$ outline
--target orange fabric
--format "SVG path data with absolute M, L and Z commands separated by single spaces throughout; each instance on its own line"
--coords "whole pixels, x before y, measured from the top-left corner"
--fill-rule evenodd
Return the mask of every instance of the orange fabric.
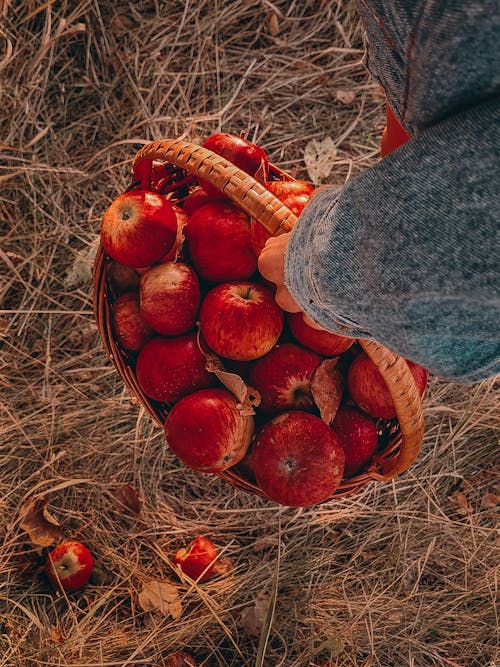
M 386 107 L 386 126 L 383 132 L 381 142 L 381 155 L 384 157 L 391 152 L 406 142 L 410 137 L 410 136 L 396 117 L 389 104 L 387 102 Z

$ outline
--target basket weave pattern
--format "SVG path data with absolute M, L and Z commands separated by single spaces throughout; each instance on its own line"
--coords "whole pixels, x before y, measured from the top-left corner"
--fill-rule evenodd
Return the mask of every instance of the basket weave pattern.
M 334 497 L 353 493 L 372 480 L 382 481 L 391 479 L 405 471 L 416 459 L 422 444 L 424 427 L 422 402 L 413 377 L 405 360 L 375 341 L 358 339 L 359 344 L 377 367 L 385 381 L 395 406 L 398 423 L 386 425 L 385 432 L 387 443 L 383 449 L 377 453 L 367 470 L 351 478 L 343 480 L 335 493 Z M 134 158 L 133 166 L 145 159 L 171 164 L 207 181 L 219 188 L 230 199 L 249 215 L 259 221 L 269 233 L 274 235 L 291 230 L 297 218 L 285 205 L 256 180 L 223 158 L 200 146 L 181 140 L 163 140 L 150 143 L 142 148 Z M 118 371 L 124 382 L 138 401 L 162 428 L 168 411 L 166 407 L 149 399 L 141 389 L 137 381 L 132 360 L 115 342 L 112 325 L 112 297 L 107 280 L 108 259 L 100 245 L 94 265 L 94 289 L 93 296 L 95 317 L 106 352 Z M 235 470 L 230 468 L 219 475 L 235 487 L 254 494 L 263 495 L 259 487 Z M 278 168 L 271 166 L 271 171 L 283 178 L 293 180 Z

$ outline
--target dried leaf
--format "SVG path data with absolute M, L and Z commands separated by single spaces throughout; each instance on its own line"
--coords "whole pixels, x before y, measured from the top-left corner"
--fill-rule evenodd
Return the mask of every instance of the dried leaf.
M 62 539 L 63 534 L 60 525 L 47 509 L 48 502 L 43 498 L 28 499 L 22 506 L 20 512 L 20 526 L 29 536 L 32 543 L 38 546 L 50 546 L 54 541 Z
M 315 402 L 320 412 L 321 417 L 325 423 L 331 424 L 338 410 L 342 397 L 344 389 L 344 380 L 341 372 L 336 366 L 338 359 L 326 359 L 319 365 L 314 374 L 311 383 L 311 391 Z
M 113 18 L 111 22 L 111 29 L 115 32 L 119 33 L 130 32 L 134 30 L 138 27 L 136 22 L 134 18 L 130 15 L 125 13 L 117 13 Z
M 114 484 L 111 490 L 112 495 L 119 510 L 125 514 L 131 516 L 139 516 L 141 509 L 141 501 L 137 492 L 129 483 Z
M 92 271 L 94 259 L 100 242 L 100 237 L 96 236 L 89 246 L 78 253 L 75 258 L 72 266 L 68 271 L 64 280 L 64 284 L 66 288 L 74 288 L 91 282 L 92 276 Z
M 353 90 L 337 89 L 335 92 L 335 98 L 342 103 L 347 105 L 351 105 L 354 101 L 356 94 Z
M 13 265 L 17 265 L 22 263 L 26 261 L 25 257 L 17 253 L 10 251 L 6 251 L 6 255 L 12 263 Z
M 322 179 L 326 179 L 330 174 L 334 165 L 337 151 L 334 141 L 330 136 L 322 140 L 312 140 L 307 143 L 304 152 L 304 160 L 310 179 L 313 183 L 317 183 Z
M 212 572 L 214 576 L 225 576 L 234 569 L 234 560 L 228 556 L 224 556 L 215 561 L 213 567 Z
M 66 639 L 59 627 L 55 626 L 52 631 L 50 635 L 50 640 L 54 643 L 58 644 L 63 643 Z
M 456 490 L 448 497 L 453 507 L 461 514 L 466 514 L 471 510 L 466 494 L 461 491 Z
M 272 36 L 276 36 L 280 33 L 280 29 L 277 12 L 271 11 L 267 15 L 267 26 L 269 31 Z
M 225 370 L 219 358 L 214 354 L 203 350 L 206 358 L 206 369 L 210 372 L 214 373 L 222 383 L 236 398 L 240 404 L 239 408 L 242 415 L 255 415 L 255 409 L 260 403 L 261 398 L 259 392 L 251 387 L 249 387 L 239 375 Z
M 182 608 L 179 596 L 178 590 L 172 583 L 165 581 L 157 581 L 153 580 L 145 583 L 141 592 L 138 597 L 138 601 L 141 608 L 145 611 L 158 612 L 176 619 L 180 617 L 182 612 Z
M 500 503 L 500 495 L 493 493 L 486 493 L 482 496 L 481 505 L 484 507 L 490 508 L 498 506 Z
M 164 667 L 197 667 L 196 661 L 192 654 L 186 651 L 180 651 L 169 655 L 165 658 L 163 663 Z
M 253 604 L 243 609 L 241 613 L 241 625 L 248 635 L 259 637 L 263 629 L 266 617 L 270 604 L 270 597 L 264 593 L 260 593 Z

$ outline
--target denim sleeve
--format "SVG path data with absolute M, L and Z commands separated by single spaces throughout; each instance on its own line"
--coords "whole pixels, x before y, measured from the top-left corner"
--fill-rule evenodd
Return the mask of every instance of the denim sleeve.
M 285 282 L 302 309 L 312 318 L 329 330 L 378 340 L 399 354 L 420 364 L 435 374 L 454 381 L 470 383 L 500 372 L 500 246 L 499 241 L 500 105 L 497 97 L 435 122 L 366 172 L 348 182 L 341 192 L 331 187 L 320 188 L 302 213 L 292 233 L 285 260 Z

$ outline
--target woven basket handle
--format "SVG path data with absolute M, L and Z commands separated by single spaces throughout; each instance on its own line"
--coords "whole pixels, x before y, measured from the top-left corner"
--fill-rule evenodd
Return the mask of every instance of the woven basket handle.
M 148 159 L 171 163 L 209 182 L 220 190 L 249 215 L 260 222 L 272 236 L 291 231 L 298 218 L 283 203 L 251 176 L 217 154 L 198 145 L 182 140 L 165 139 L 147 144 L 137 153 L 133 161 L 133 167 L 144 159 Z M 394 403 L 401 430 L 402 443 L 398 453 L 394 458 L 377 460 L 368 473 L 373 479 L 387 480 L 396 476 L 408 468 L 416 460 L 423 441 L 424 423 L 421 399 L 412 374 L 405 360 L 375 341 L 360 339 L 359 343 L 370 358 L 374 362 L 385 381 Z M 382 466 L 382 475 L 376 470 L 377 464 Z
M 256 220 L 273 236 L 290 231 L 298 219 L 282 202 L 251 176 L 217 154 L 200 146 L 181 140 L 175 140 L 165 139 L 147 144 L 136 154 L 132 167 L 144 159 L 151 159 L 170 163 L 182 168 L 209 182 L 219 189 L 249 215 Z

